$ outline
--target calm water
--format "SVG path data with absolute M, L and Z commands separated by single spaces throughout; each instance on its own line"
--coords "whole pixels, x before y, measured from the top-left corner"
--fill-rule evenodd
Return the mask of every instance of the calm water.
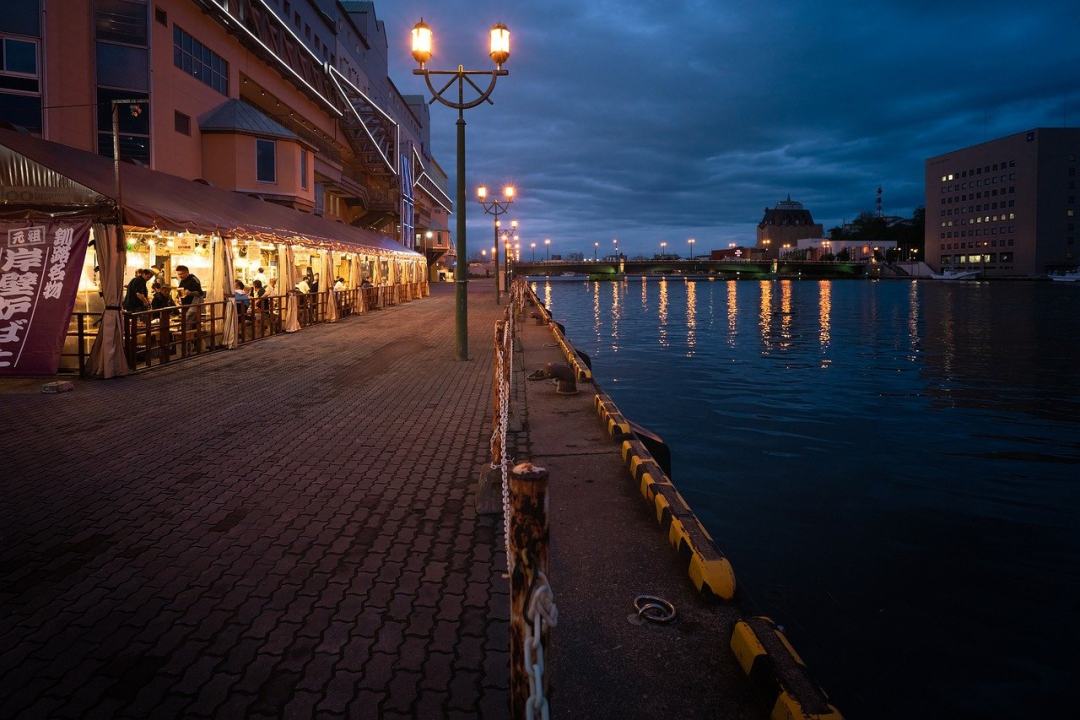
M 751 607 L 781 622 L 823 686 L 848 718 L 1033 718 L 1070 703 L 1080 665 L 1080 286 L 1045 283 L 965 284 L 852 281 L 690 281 L 635 278 L 620 282 L 534 282 L 576 345 L 592 357 L 595 375 L 629 417 L 661 434 L 672 447 L 674 480 L 730 559 Z

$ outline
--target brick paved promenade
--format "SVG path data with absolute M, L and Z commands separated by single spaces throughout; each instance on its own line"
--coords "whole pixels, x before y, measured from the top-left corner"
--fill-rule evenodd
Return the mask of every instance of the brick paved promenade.
M 507 598 L 496 521 L 475 517 L 471 485 L 487 450 L 492 324 L 497 309 L 484 284 L 474 283 L 470 304 L 472 362 L 453 362 L 451 288 L 436 287 L 427 299 L 122 380 L 78 382 L 75 393 L 40 395 L 40 381 L 0 381 L 0 717 L 501 717 L 506 714 Z

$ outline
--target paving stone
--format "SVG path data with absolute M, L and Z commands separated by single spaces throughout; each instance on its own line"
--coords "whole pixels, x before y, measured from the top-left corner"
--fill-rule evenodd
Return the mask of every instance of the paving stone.
M 19 381 L 0 380 L 0 433 L 5 439 L 5 486 L 0 521 L 5 533 L 0 562 L 0 717 L 379 717 L 443 717 L 449 709 L 478 712 L 505 704 L 506 594 L 498 595 L 501 547 L 496 525 L 473 513 L 475 474 L 486 453 L 490 429 L 491 326 L 498 312 L 488 289 L 474 285 L 470 306 L 471 362 L 453 360 L 452 287 L 434 287 L 432 297 L 114 381 L 76 381 L 79 392 L 57 396 L 19 392 Z M 168 439 L 151 441 L 139 433 L 102 431 L 121 427 L 130 408 L 166 408 L 169 415 L 198 421 L 170 424 Z

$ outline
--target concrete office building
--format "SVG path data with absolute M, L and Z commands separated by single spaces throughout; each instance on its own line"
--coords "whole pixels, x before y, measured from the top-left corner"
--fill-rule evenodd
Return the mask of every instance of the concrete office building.
M 925 261 L 936 270 L 980 270 L 987 276 L 1037 276 L 1078 266 L 1077 229 L 1077 169 L 1080 156 L 1080 128 L 1036 128 L 928 159 L 925 166 L 926 221 L 925 238 Z

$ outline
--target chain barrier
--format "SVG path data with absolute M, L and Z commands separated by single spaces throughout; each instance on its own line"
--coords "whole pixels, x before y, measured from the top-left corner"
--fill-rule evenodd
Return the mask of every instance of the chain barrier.
M 539 716 L 542 720 L 549 720 L 549 703 L 545 693 L 544 670 L 544 640 L 550 629 L 557 625 L 558 611 L 554 601 L 554 596 L 544 572 L 538 569 L 526 612 L 525 657 L 525 667 L 529 682 L 529 695 L 525 708 L 525 717 L 529 720 Z
M 511 545 L 511 529 L 513 510 L 510 489 L 511 450 L 508 441 L 508 431 L 511 399 L 514 344 L 517 318 L 524 312 L 528 298 L 528 286 L 524 279 L 517 277 L 510 286 L 509 301 L 504 317 L 502 337 L 495 341 L 495 385 L 497 394 L 497 415 L 491 441 L 492 455 L 492 469 L 498 468 L 502 482 L 502 505 L 507 572 L 512 575 L 516 566 Z M 556 627 L 558 615 L 553 593 L 543 568 L 537 567 L 532 558 L 519 559 L 533 569 L 532 580 L 524 610 L 524 668 L 528 683 L 528 696 L 524 704 L 523 717 L 528 719 L 549 720 L 550 708 L 546 693 L 545 670 L 545 644 L 551 628 Z

